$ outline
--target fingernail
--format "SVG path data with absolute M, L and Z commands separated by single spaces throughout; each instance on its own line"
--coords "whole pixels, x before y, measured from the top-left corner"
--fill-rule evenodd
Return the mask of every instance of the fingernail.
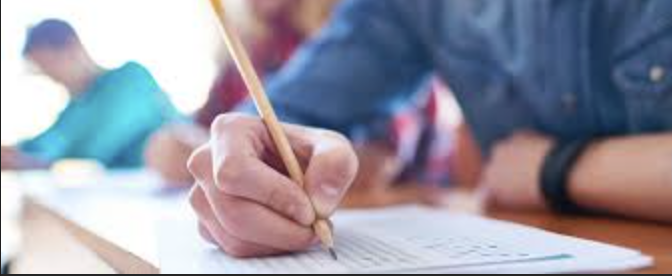
M 340 186 L 336 185 L 328 184 L 322 184 L 321 187 L 323 194 L 326 197 L 333 200 L 333 199 L 337 199 L 340 194 L 341 188 L 340 190 Z

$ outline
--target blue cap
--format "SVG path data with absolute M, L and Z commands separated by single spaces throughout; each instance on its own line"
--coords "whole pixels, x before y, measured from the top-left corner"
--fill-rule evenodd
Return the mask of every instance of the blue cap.
M 65 21 L 56 19 L 49 19 L 41 22 L 28 30 L 26 41 L 23 50 L 23 56 L 29 55 L 31 51 L 42 48 L 45 49 L 63 49 L 71 43 L 73 39 L 78 39 L 77 33 L 71 25 Z

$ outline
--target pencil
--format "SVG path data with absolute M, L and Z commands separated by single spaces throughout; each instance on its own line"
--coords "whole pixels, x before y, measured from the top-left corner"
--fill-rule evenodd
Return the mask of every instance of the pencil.
M 210 0 L 211 5 L 217 16 L 226 45 L 247 87 L 262 120 L 265 124 L 287 170 L 291 179 L 304 190 L 305 188 L 304 173 L 293 150 L 262 84 L 261 80 L 256 72 L 250 59 L 241 41 L 234 31 L 228 24 L 223 6 L 221 0 Z M 318 218 L 312 226 L 314 232 L 321 242 L 324 249 L 328 251 L 334 260 L 338 259 L 335 249 L 335 243 L 331 227 L 331 223 L 325 218 Z M 313 202 L 311 202 L 312 208 L 315 209 Z

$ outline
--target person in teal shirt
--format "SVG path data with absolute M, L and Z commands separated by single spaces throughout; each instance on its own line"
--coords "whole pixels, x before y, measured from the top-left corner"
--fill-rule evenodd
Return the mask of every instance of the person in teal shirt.
M 149 71 L 139 64 L 131 62 L 115 70 L 105 70 L 92 59 L 82 44 L 73 28 L 66 22 L 58 20 L 47 20 L 30 29 L 23 54 L 44 74 L 67 88 L 71 96 L 71 100 L 54 125 L 42 134 L 13 148 L 4 147 L 2 151 L 2 168 L 15 170 L 46 167 L 61 159 L 94 159 L 109 168 L 134 168 L 142 165 L 144 148 L 149 136 L 165 124 L 180 119 L 179 113 L 159 86 Z

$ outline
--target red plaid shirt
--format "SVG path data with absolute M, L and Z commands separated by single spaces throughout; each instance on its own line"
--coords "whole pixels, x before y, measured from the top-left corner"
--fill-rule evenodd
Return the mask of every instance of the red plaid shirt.
M 289 22 L 289 18 L 283 17 L 276 18 L 271 25 L 270 36 L 252 43 L 251 50 L 251 58 L 254 65 L 262 78 L 270 76 L 280 70 L 286 61 L 290 59 L 295 51 L 302 43 L 306 38 L 301 31 L 292 26 Z M 211 125 L 215 118 L 220 114 L 231 111 L 238 105 L 248 98 L 248 92 L 244 82 L 238 71 L 233 63 L 226 64 L 211 90 L 209 98 L 206 104 L 197 114 L 196 118 L 199 124 L 207 127 Z

